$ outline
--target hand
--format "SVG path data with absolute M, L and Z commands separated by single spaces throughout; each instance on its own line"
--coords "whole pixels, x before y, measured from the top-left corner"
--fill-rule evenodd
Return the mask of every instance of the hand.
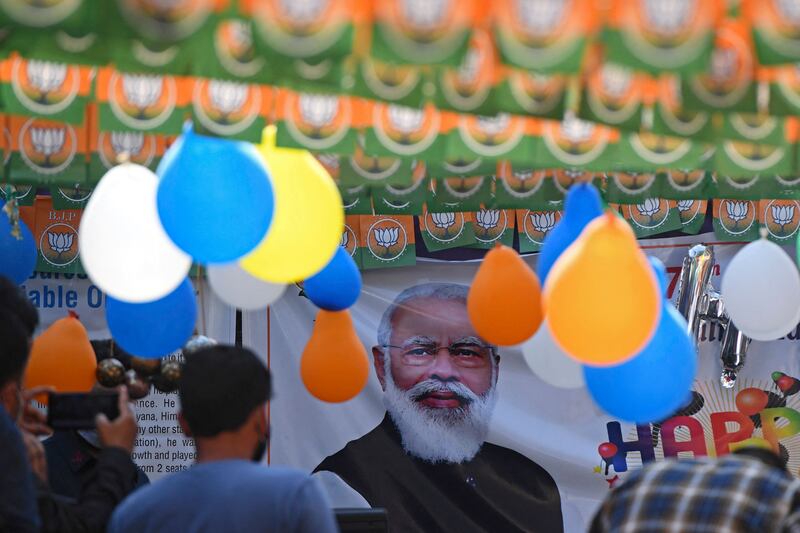
M 46 455 L 42 443 L 35 435 L 28 432 L 23 429 L 21 432 L 29 462 L 33 472 L 45 486 L 48 482 Z
M 119 394 L 118 407 L 120 415 L 114 421 L 109 421 L 104 414 L 99 414 L 96 419 L 96 424 L 99 438 L 104 447 L 116 447 L 125 450 L 128 454 L 132 454 L 137 433 L 137 425 L 136 420 L 128 404 L 128 392 L 125 386 L 118 387 Z
M 55 392 L 55 388 L 48 386 L 40 386 L 22 391 L 22 408 L 18 424 L 21 430 L 25 431 L 35 436 L 49 436 L 53 431 L 46 423 L 46 415 L 36 408 L 31 402 L 37 396 L 43 395 L 51 392 Z

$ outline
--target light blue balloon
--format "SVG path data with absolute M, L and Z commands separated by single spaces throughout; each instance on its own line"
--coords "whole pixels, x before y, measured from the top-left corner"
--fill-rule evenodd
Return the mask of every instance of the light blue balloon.
M 164 229 L 175 244 L 200 263 L 219 263 L 230 262 L 240 258 L 255 248 L 266 235 L 272 220 L 274 205 L 273 190 L 267 168 L 254 146 L 250 143 L 197 135 L 189 124 L 184 128 L 183 135 L 168 149 L 157 170 L 160 180 L 157 196 L 158 213 Z
M 194 289 L 187 278 L 173 292 L 158 300 L 146 303 L 134 303 L 122 302 L 107 295 L 106 313 L 107 323 L 113 339 L 126 351 L 137 356 L 147 358 L 160 358 L 183 347 L 194 331 L 197 314 L 197 310 Z
M 696 375 L 696 348 L 688 333 L 686 321 L 665 296 L 660 321 L 654 336 L 648 345 L 633 359 L 615 367 L 584 367 L 585 382 L 590 393 L 597 404 L 612 416 L 623 421 L 638 423 L 659 422 L 670 416 L 685 404 Z M 663 263 L 651 257 L 651 263 L 658 276 L 662 294 L 666 294 L 666 275 Z
M 333 311 L 338 311 L 346 309 L 353 305 L 358 299 L 362 285 L 361 275 L 349 252 L 344 247 L 339 247 L 330 262 L 319 273 L 305 281 L 303 287 L 305 293 L 313 303 L 322 309 Z
M 537 273 L 541 283 L 544 284 L 546 278 L 553 265 L 559 257 L 579 236 L 588 223 L 603 213 L 602 204 L 600 196 L 596 188 L 590 183 L 578 183 L 571 187 L 566 197 L 564 215 L 546 237 L 539 256 L 537 266 Z
M 37 251 L 34 239 L 30 230 L 21 219 L 19 223 L 21 240 L 11 234 L 12 226 L 8 215 L 2 210 L 5 203 L 0 201 L 0 275 L 9 279 L 17 285 L 21 284 L 33 274 L 36 265 L 37 257 Z

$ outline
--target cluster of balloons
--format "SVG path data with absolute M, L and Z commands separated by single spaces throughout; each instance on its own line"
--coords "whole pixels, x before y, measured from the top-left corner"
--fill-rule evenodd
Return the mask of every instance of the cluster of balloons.
M 498 247 L 489 253 L 475 277 L 468 297 L 468 312 L 476 332 L 491 343 L 503 346 L 520 344 L 526 362 L 539 377 L 556 386 L 567 388 L 587 387 L 597 403 L 615 417 L 632 422 L 660 421 L 686 402 L 696 373 L 695 347 L 687 331 L 686 322 L 667 300 L 664 266 L 654 259 L 650 262 L 638 246 L 635 236 L 628 224 L 611 211 L 604 212 L 598 191 L 589 183 L 573 185 L 567 196 L 564 215 L 545 241 L 538 263 L 538 277 L 511 248 Z

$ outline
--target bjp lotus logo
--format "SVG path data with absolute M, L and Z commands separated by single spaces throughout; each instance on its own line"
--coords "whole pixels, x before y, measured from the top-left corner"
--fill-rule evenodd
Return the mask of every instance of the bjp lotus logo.
M 59 173 L 69 166 L 73 160 L 77 149 L 77 137 L 73 128 L 67 124 L 55 123 L 30 118 L 20 129 L 19 137 L 20 155 L 28 167 L 40 174 L 51 175 Z
M 502 173 L 501 178 L 499 182 L 508 193 L 512 196 L 520 199 L 529 197 L 535 194 L 541 188 L 548 173 L 542 170 L 536 170 L 518 169 Z
M 560 123 L 548 123 L 545 127 L 543 139 L 546 146 L 552 155 L 568 166 L 575 166 L 587 164 L 596 159 L 602 154 L 608 143 L 609 139 L 607 130 L 592 123 L 581 120 L 570 115 Z
M 28 109 L 38 114 L 47 115 L 56 113 L 65 109 L 74 102 L 79 90 L 80 80 L 80 71 L 77 67 L 55 62 L 35 60 L 24 60 L 15 56 L 12 66 L 11 86 L 19 102 Z
M 524 122 L 520 119 L 505 113 L 501 113 L 493 117 L 463 115 L 459 123 L 459 130 L 460 138 L 469 149 L 483 157 L 497 157 L 507 153 L 517 146 L 524 133 Z
M 375 104 L 373 112 L 373 130 L 377 138 L 386 148 L 399 155 L 413 157 L 429 148 L 439 135 L 440 115 L 434 108 L 421 109 L 395 105 Z
M 376 4 L 378 19 L 382 21 L 380 28 L 385 40 L 389 42 L 396 53 L 409 60 L 413 59 L 422 60 L 426 63 L 434 63 L 442 61 L 457 52 L 464 41 L 464 27 L 471 22 L 468 10 L 461 9 L 459 2 L 452 0 L 388 0 Z
M 768 232 L 774 237 L 780 239 L 787 239 L 796 233 L 800 222 L 800 202 L 789 200 L 773 200 L 768 203 L 765 210 L 764 218 Z
M 562 100 L 566 86 L 566 77 L 559 75 L 546 75 L 515 69 L 508 77 L 507 82 L 514 101 L 523 109 L 529 113 L 541 116 L 546 116 L 553 113 Z
M 351 168 L 360 176 L 371 181 L 381 181 L 395 174 L 400 168 L 403 163 L 401 159 L 381 156 L 373 156 L 365 154 L 363 150 L 357 149 L 354 154 L 349 160 Z
M 523 231 L 527 238 L 534 243 L 540 245 L 544 243 L 546 238 L 561 218 L 561 212 L 557 211 L 526 211 L 523 221 Z
M 726 200 L 722 200 L 719 204 L 718 218 L 723 228 L 729 233 L 735 235 L 743 234 L 752 226 L 756 219 L 756 208 L 754 202 L 750 201 Z
M 55 25 L 65 20 L 84 4 L 81 0 L 23 0 L 19 1 L 9 0 L 1 0 L 0 6 L 6 15 L 12 20 L 30 27 L 39 28 L 44 28 Z
M 252 16 L 254 26 L 261 38 L 271 48 L 286 56 L 297 58 L 308 58 L 321 55 L 341 40 L 351 20 L 352 3 L 340 0 L 261 0 L 253 3 L 254 10 Z
M 678 169 L 670 169 L 665 171 L 666 178 L 672 187 L 680 191 L 689 191 L 699 186 L 706 175 L 706 171 L 702 170 Z
M 175 109 L 177 89 L 173 78 L 146 74 L 122 74 L 114 73 L 111 78 L 109 92 L 109 104 L 116 118 L 129 127 L 139 130 L 145 130 L 159 127 L 166 121 Z
M 353 257 L 357 249 L 357 239 L 355 233 L 349 225 L 345 225 L 344 230 L 341 237 L 340 246 L 346 250 Z
M 444 213 L 436 213 L 426 212 L 424 219 L 425 229 L 434 240 L 445 243 L 454 241 L 462 235 L 466 222 L 463 213 L 454 213 L 450 212 Z
M 439 182 L 448 193 L 459 200 L 463 200 L 473 196 L 480 190 L 484 183 L 485 177 L 453 177 L 440 180 Z
M 361 63 L 360 68 L 363 78 L 370 90 L 383 99 L 395 101 L 409 95 L 418 85 L 421 79 L 419 67 L 411 65 L 396 65 L 377 61 L 371 58 L 365 58 Z
M 655 182 L 656 175 L 652 173 L 622 172 L 616 172 L 608 175 L 614 182 L 617 188 L 628 194 L 633 195 L 640 194 L 650 189 Z
M 341 141 L 350 130 L 351 111 L 348 99 L 336 96 L 313 93 L 290 94 L 286 99 L 285 120 L 287 130 L 294 139 L 302 145 L 315 150 L 324 151 L 329 149 Z
M 630 119 L 639 108 L 641 101 L 640 86 L 636 81 L 632 70 L 612 63 L 606 63 L 591 76 L 589 83 L 590 89 L 587 93 L 587 103 L 591 111 L 603 121 L 613 124 L 618 124 Z
M 639 204 L 627 206 L 629 217 L 634 224 L 642 228 L 649 229 L 656 228 L 663 224 L 668 218 L 670 207 L 669 201 L 656 198 L 649 198 Z
M 685 199 L 676 201 L 676 207 L 678 211 L 682 225 L 686 225 L 690 223 L 701 214 L 704 215 L 705 213 L 704 207 L 706 206 L 706 202 L 698 200 L 693 200 Z
M 737 32 L 722 27 L 717 34 L 717 44 L 711 55 L 711 62 L 709 72 L 692 77 L 690 82 L 694 93 L 705 103 L 717 107 L 723 107 L 732 105 L 740 101 L 750 88 L 754 60 L 750 46 Z
M 127 22 L 140 33 L 148 37 L 159 39 L 163 41 L 176 41 L 188 37 L 201 27 L 210 14 L 214 4 L 214 0 L 118 0 L 117 4 Z
M 383 218 L 372 224 L 367 232 L 367 247 L 373 257 L 384 262 L 390 262 L 399 258 L 403 253 L 408 243 L 408 239 L 405 228 L 396 220 L 389 218 Z
M 570 188 L 577 183 L 590 183 L 595 177 L 594 173 L 577 169 L 554 169 L 552 172 L 553 181 L 556 187 L 562 194 L 566 195 Z
M 699 0 L 639 0 L 626 5 L 621 14 L 626 48 L 641 61 L 665 68 L 677 68 L 700 56 L 705 50 L 707 32 L 712 30 L 712 26 L 715 22 L 716 8 L 713 4 Z
M 544 37 L 550 37 L 556 28 L 557 30 L 564 21 L 565 16 L 568 12 L 566 8 L 568 3 L 561 0 L 513 0 L 514 11 L 518 17 L 528 39 L 539 41 Z
M 214 48 L 221 65 L 230 73 L 241 78 L 249 78 L 259 73 L 266 63 L 263 57 L 256 56 L 251 27 L 245 20 L 227 19 L 218 23 L 214 35 Z
M 480 209 L 475 215 L 477 229 L 475 233 L 476 239 L 483 243 L 491 243 L 499 239 L 504 233 L 508 226 L 508 218 L 505 210 L 495 209 Z
M 678 161 L 689 153 L 692 147 L 692 143 L 685 139 L 674 137 L 657 135 L 650 133 L 642 133 L 638 134 L 631 134 L 628 139 L 631 147 L 640 158 L 655 166 L 670 166 L 675 165 Z
M 440 76 L 442 93 L 451 106 L 462 111 L 474 111 L 486 101 L 492 88 L 494 70 L 492 62 L 494 52 L 491 39 L 486 31 L 478 31 L 473 34 L 471 45 L 458 69 L 442 69 Z
M 56 223 L 47 227 L 42 233 L 40 237 L 39 247 L 40 253 L 45 260 L 52 265 L 58 267 L 64 267 L 75 261 L 78 256 L 78 240 L 77 231 L 71 225 L 64 223 Z
M 261 92 L 258 87 L 246 84 L 213 79 L 211 80 L 197 80 L 194 85 L 193 102 L 193 108 L 200 123 L 214 133 L 222 135 L 236 135 L 251 126 L 258 116 L 261 105 Z
M 156 155 L 156 139 L 154 135 L 147 135 L 141 132 L 116 131 L 114 132 L 100 132 L 98 139 L 98 154 L 101 161 L 106 168 L 111 168 L 117 164 L 120 156 L 125 153 L 131 162 L 149 167 Z
M 695 13 L 697 0 L 642 0 L 641 5 L 643 18 L 650 30 L 656 32 L 661 38 L 672 40 L 685 31 Z
M 762 144 L 734 141 L 726 141 L 721 145 L 725 155 L 736 165 L 752 172 L 765 172 L 767 171 L 782 161 L 786 155 L 786 151 L 781 146 L 770 146 Z

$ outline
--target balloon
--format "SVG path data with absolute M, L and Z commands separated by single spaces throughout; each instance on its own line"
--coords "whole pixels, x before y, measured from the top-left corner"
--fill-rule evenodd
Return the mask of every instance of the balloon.
M 253 252 L 242 259 L 241 266 L 251 274 L 259 278 L 276 283 L 289 283 L 307 279 L 321 270 L 331 259 L 339 245 L 344 226 L 343 209 L 341 197 L 337 188 L 330 176 L 315 158 L 308 151 L 274 147 L 274 127 L 269 127 L 265 132 L 265 139 L 260 149 L 271 172 L 276 202 L 274 219 L 269 232 Z
M 487 253 L 476 274 L 469 291 L 467 301 L 467 309 L 471 323 L 479 335 L 490 343 L 502 346 L 507 346 L 521 343 L 535 334 L 543 320 L 541 304 L 541 290 L 539 281 L 535 274 L 513 249 L 506 246 L 499 245 Z
M 321 271 L 304 282 L 303 289 L 310 300 L 321 309 L 332 311 L 340 311 L 348 308 L 356 302 L 360 294 L 362 283 L 361 275 L 349 252 L 340 246 L 327 266 Z
M 286 284 L 274 284 L 256 278 L 245 271 L 236 263 L 215 265 L 208 265 L 207 274 L 210 286 L 216 295 L 224 302 L 232 307 L 244 310 L 255 310 L 265 308 L 280 298 L 286 289 Z
M 174 245 L 161 226 L 156 208 L 157 177 L 147 168 L 126 162 L 109 170 L 96 187 L 83 213 L 79 230 L 80 257 L 83 266 L 92 281 L 105 293 L 119 300 L 130 302 L 146 302 L 158 299 L 172 292 L 185 278 L 191 266 L 191 258 Z
M 601 444 L 598 448 L 598 452 L 603 459 L 610 459 L 614 457 L 618 452 L 618 448 L 615 444 L 608 442 Z
M 25 376 L 25 387 L 52 386 L 59 392 L 89 392 L 95 383 L 96 358 L 86 330 L 73 312 L 70 315 L 55 322 L 35 339 L 32 346 L 28 365 Z M 42 396 L 37 400 L 47 403 L 47 396 Z
M 583 367 L 587 388 L 598 405 L 614 417 L 626 421 L 638 423 L 658 422 L 669 416 L 685 404 L 695 378 L 696 370 L 696 348 L 688 333 L 687 323 L 666 297 L 666 274 L 663 264 L 656 259 L 652 259 L 663 293 L 662 304 L 663 308 L 656 333 L 644 349 L 632 359 L 620 365 L 609 367 Z
M 769 400 L 767 393 L 760 389 L 751 387 L 742 390 L 738 393 L 735 400 L 737 409 L 747 416 L 753 416 L 766 408 Z
M 306 388 L 314 397 L 327 402 L 344 402 L 358 395 L 367 383 L 369 372 L 369 360 L 365 349 L 354 330 L 352 320 L 348 311 L 332 311 L 320 310 L 317 315 L 312 334 L 301 356 L 301 377 Z
M 570 188 L 566 197 L 564 214 L 560 220 L 547 236 L 539 255 L 537 266 L 537 273 L 541 282 L 545 282 L 550 270 L 557 259 L 579 236 L 589 222 L 603 214 L 600 196 L 596 188 L 590 183 L 578 183 Z
M 32 233 L 23 220 L 19 220 L 19 226 L 20 234 L 18 238 L 12 234 L 12 226 L 8 215 L 3 209 L 4 203 L 0 201 L 0 275 L 8 278 L 17 285 L 23 283 L 34 271 L 38 254 Z
M 120 301 L 108 296 L 106 308 L 107 323 L 112 336 L 122 349 L 135 356 L 151 358 L 159 358 L 181 348 L 191 336 L 195 326 L 197 311 L 194 290 L 189 280 L 185 279 L 174 291 L 163 298 L 152 302 L 136 304 Z
M 784 336 L 794 329 L 800 321 L 800 274 L 790 257 L 776 244 L 762 238 L 743 247 L 733 258 L 723 274 L 721 285 L 721 294 L 727 311 L 732 321 L 741 332 L 755 340 L 766 341 L 778 339 Z
M 524 359 L 533 372 L 542 380 L 556 387 L 571 389 L 580 388 L 584 386 L 583 368 L 580 364 L 562 352 L 558 346 L 553 340 L 546 320 L 533 337 L 521 345 L 521 349 Z
M 552 336 L 563 351 L 583 363 L 598 366 L 618 364 L 640 352 L 652 337 L 658 324 L 662 306 L 657 280 L 643 252 L 639 249 L 630 226 L 611 211 L 594 220 L 586 228 L 580 238 L 561 255 L 550 271 L 544 291 L 544 303 Z
M 193 132 L 192 127 L 188 122 L 180 139 L 172 145 L 156 171 L 161 179 L 157 196 L 158 214 L 166 232 L 179 247 L 200 263 L 221 263 L 233 261 L 252 251 L 264 237 L 268 230 L 273 216 L 273 193 L 268 171 L 256 149 L 249 143 L 199 135 Z

